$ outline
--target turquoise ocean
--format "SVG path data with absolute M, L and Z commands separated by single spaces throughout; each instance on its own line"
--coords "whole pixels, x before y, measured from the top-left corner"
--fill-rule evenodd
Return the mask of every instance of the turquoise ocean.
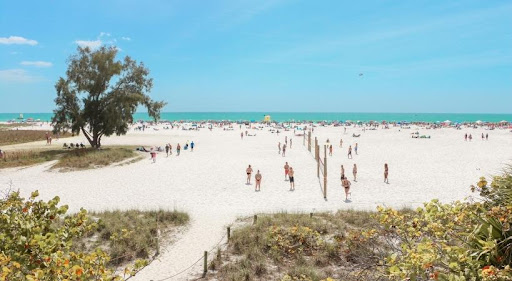
M 455 122 L 472 122 L 480 120 L 486 122 L 499 122 L 504 120 L 512 123 L 512 114 L 482 114 L 460 113 L 359 113 L 301 112 L 161 112 L 161 120 L 176 121 L 224 120 L 239 121 L 261 121 L 266 114 L 271 115 L 271 119 L 279 122 L 290 121 L 300 121 L 304 120 L 311 121 L 345 121 L 349 120 L 356 121 L 419 121 L 432 122 L 449 120 Z M 30 118 L 43 121 L 50 121 L 53 115 L 52 113 L 4 113 L 0 113 L 0 122 L 4 122 L 17 119 L 22 114 L 25 119 Z M 134 113 L 134 120 L 151 120 L 147 113 Z

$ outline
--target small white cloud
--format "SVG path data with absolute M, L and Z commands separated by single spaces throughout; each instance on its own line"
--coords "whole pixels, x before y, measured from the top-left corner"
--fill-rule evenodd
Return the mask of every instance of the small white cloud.
M 16 51 L 14 51 L 10 52 L 11 55 L 15 55 L 20 54 L 20 53 Z
M 5 82 L 35 82 L 41 80 L 41 78 L 36 76 L 31 75 L 26 71 L 22 69 L 8 69 L 6 70 L 0 70 L 0 81 Z
M 101 32 L 99 36 L 101 37 L 105 36 L 109 37 L 112 35 L 110 33 L 106 32 Z
M 88 47 L 91 49 L 95 49 L 99 48 L 102 44 L 102 41 L 98 39 L 98 40 L 91 41 L 85 40 L 76 40 L 75 43 L 77 44 L 81 47 Z
M 9 37 L 0 37 L 0 44 L 19 44 L 36 45 L 39 43 L 35 40 L 25 39 L 27 38 L 16 36 L 11 36 Z
M 51 67 L 52 65 L 52 63 L 51 62 L 39 61 L 23 61 L 22 60 L 21 65 L 31 66 L 40 67 Z
M 131 41 L 131 38 L 129 37 L 121 37 L 121 39 L 127 41 Z

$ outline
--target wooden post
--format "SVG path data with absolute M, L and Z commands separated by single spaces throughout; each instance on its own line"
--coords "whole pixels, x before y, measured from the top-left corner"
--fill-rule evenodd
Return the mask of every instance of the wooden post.
M 313 216 L 313 213 L 310 213 L 310 218 L 314 217 Z
M 316 136 L 315 139 L 315 159 L 318 160 L 318 152 L 317 154 L 318 140 Z
M 230 238 L 230 227 L 227 227 L 227 239 L 229 242 Z
M 207 260 L 208 252 L 206 251 L 204 251 L 204 265 L 203 276 L 201 277 L 205 278 L 207 273 Z
M 254 224 L 258 223 L 257 222 L 257 215 L 254 215 L 253 225 Z
M 156 235 L 156 251 L 155 255 L 158 256 L 160 252 L 159 239 L 160 233 L 158 221 L 158 210 L 156 213 L 156 230 L 157 228 Z
M 310 153 L 311 151 L 311 131 L 309 131 L 308 134 L 308 149 Z
M 319 151 L 319 147 L 320 146 L 316 145 L 316 149 L 315 150 L 316 154 L 317 168 L 317 176 L 319 179 L 320 173 L 320 164 Z
M 327 151 L 328 147 L 326 144 L 324 147 L 324 164 L 323 168 L 324 184 L 324 189 L 323 187 L 324 195 L 324 199 L 328 198 L 327 197 Z

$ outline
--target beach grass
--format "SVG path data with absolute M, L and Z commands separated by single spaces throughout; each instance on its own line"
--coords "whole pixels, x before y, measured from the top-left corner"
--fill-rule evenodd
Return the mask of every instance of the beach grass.
M 226 250 L 222 253 L 217 253 L 216 257 L 209 263 L 209 268 L 213 273 L 209 274 L 211 280 L 307 280 L 316 281 L 333 279 L 338 280 L 375 280 L 379 277 L 378 266 L 378 258 L 382 258 L 385 251 L 376 251 L 375 249 L 385 250 L 385 246 L 377 241 L 372 242 L 371 245 L 363 245 L 351 235 L 362 229 L 369 229 L 379 224 L 373 216 L 374 212 L 349 210 L 343 210 L 336 213 L 325 213 L 315 214 L 311 217 L 307 214 L 290 214 L 282 213 L 266 215 L 259 215 L 256 224 L 249 223 L 234 230 Z
M 145 259 L 149 258 L 156 253 L 157 249 L 162 242 L 169 240 L 172 234 L 176 233 L 177 228 L 187 225 L 189 221 L 189 214 L 175 210 L 171 211 L 159 209 L 161 210 L 144 211 L 131 209 L 133 210 L 120 210 L 97 212 L 90 212 L 89 216 L 98 222 L 98 227 L 86 236 L 78 240 L 73 243 L 75 250 L 89 252 L 99 247 L 106 251 L 111 257 L 110 266 L 118 266 L 139 259 Z
M 41 141 L 46 140 L 46 131 L 40 130 L 11 130 L 7 127 L 1 127 L 9 129 L 4 129 L 3 131 L 0 127 L 0 145 L 11 145 L 16 144 L 27 143 L 37 141 Z M 71 137 L 73 135 L 70 133 L 63 133 L 58 137 L 63 138 Z M 56 140 L 56 136 L 52 134 L 52 138 Z
M 87 148 L 77 149 L 47 149 L 27 150 L 5 151 L 4 156 L 0 161 L 0 169 L 5 168 L 22 167 L 34 165 L 49 161 L 58 160 L 50 169 L 58 169 L 63 172 L 77 170 L 90 169 L 102 167 L 121 162 L 125 160 L 130 160 L 125 164 L 130 164 L 143 159 L 139 153 L 135 152 L 134 148 L 127 146 L 113 146 L 100 149 Z

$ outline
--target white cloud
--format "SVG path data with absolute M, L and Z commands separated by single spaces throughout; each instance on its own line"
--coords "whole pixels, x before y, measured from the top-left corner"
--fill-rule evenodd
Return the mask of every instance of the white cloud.
M 101 37 L 105 36 L 109 37 L 112 35 L 110 33 L 106 32 L 101 32 L 99 36 Z
M 22 60 L 21 65 L 31 66 L 40 67 L 51 67 L 52 65 L 52 63 L 51 62 L 39 61 L 23 61 Z
M 5 82 L 35 82 L 41 80 L 41 78 L 30 74 L 26 71 L 22 69 L 9 69 L 5 70 L 0 70 L 0 81 Z
M 131 38 L 129 37 L 121 37 L 122 40 L 131 41 Z
M 20 53 L 16 51 L 14 51 L 10 52 L 11 55 L 15 55 L 20 54 Z
M 91 49 L 95 49 L 99 48 L 102 44 L 102 41 L 98 39 L 98 40 L 91 41 L 87 40 L 76 40 L 75 43 L 81 47 L 88 47 Z
M 9 37 L 0 37 L 0 44 L 19 44 L 36 45 L 39 43 L 35 40 L 26 39 L 26 38 L 18 36 L 11 36 Z

